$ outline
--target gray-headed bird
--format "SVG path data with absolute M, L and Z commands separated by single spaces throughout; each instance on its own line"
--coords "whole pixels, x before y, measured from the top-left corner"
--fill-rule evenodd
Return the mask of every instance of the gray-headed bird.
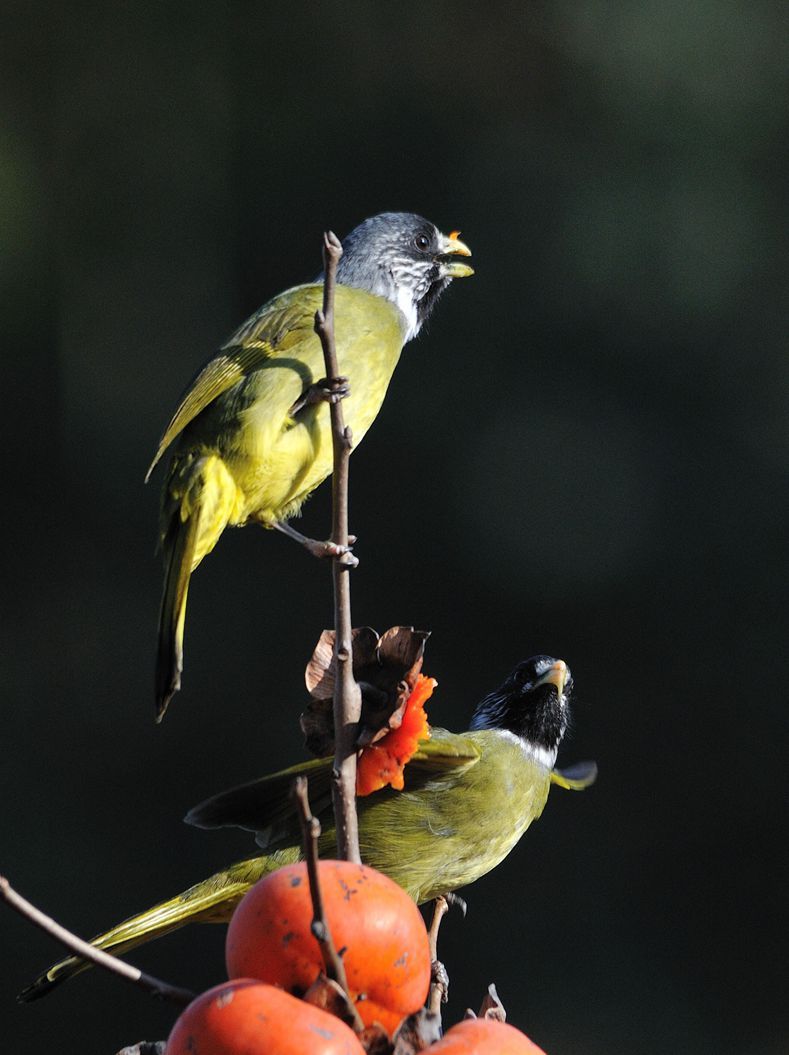
M 332 448 L 322 347 L 314 329 L 314 313 L 322 306 L 323 288 L 321 276 L 316 282 L 292 288 L 273 298 L 241 326 L 192 381 L 164 433 L 148 476 L 171 444 L 176 443 L 163 493 L 160 535 L 166 573 L 160 614 L 156 685 L 157 721 L 180 686 L 187 596 L 191 573 L 213 548 L 226 527 L 255 522 L 269 528 L 278 528 L 306 543 L 312 542 L 286 526 L 313 490 L 332 472 Z M 471 253 L 455 232 L 447 236 L 422 217 L 409 213 L 384 213 L 365 220 L 345 238 L 338 267 L 335 306 L 335 335 L 339 366 L 348 386 L 343 412 L 357 446 L 378 413 L 404 344 L 416 336 L 438 299 L 453 279 L 473 275 L 473 269 L 459 258 Z

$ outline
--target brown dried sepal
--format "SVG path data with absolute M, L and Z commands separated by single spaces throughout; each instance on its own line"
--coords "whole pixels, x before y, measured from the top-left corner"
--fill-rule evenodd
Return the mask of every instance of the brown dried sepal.
M 506 1011 L 499 997 L 494 983 L 490 983 L 477 1015 L 471 1009 L 467 1009 L 464 1016 L 465 1019 L 473 1019 L 480 1018 L 489 1019 L 502 1022 L 506 1022 Z
M 506 1011 L 498 995 L 495 984 L 491 983 L 479 1009 L 478 1017 L 504 1022 L 506 1021 Z
M 307 1002 L 337 1017 L 353 1029 L 357 1028 L 358 1018 L 355 1013 L 350 999 L 339 984 L 321 972 L 302 998 Z M 392 1055 L 392 1041 L 385 1029 L 377 1023 L 356 1033 L 367 1055 Z
M 162 1041 L 154 1042 L 142 1041 L 137 1044 L 125 1047 L 118 1052 L 117 1055 L 164 1055 L 166 1042 Z
M 422 1007 L 420 1010 L 404 1019 L 394 1035 L 393 1055 L 415 1055 L 439 1040 L 441 1035 L 441 1015 Z
M 393 627 L 380 636 L 370 627 L 361 627 L 352 631 L 353 672 L 362 694 L 362 712 L 356 744 L 360 748 L 373 743 L 401 724 L 406 703 L 421 670 L 425 644 L 430 632 L 415 630 L 411 627 Z M 333 698 L 335 680 L 334 647 L 334 630 L 324 630 L 305 671 L 306 688 L 312 697 L 300 719 L 307 749 L 318 758 L 334 753 Z
M 380 1024 L 376 1023 L 367 1027 L 357 1036 L 367 1055 L 392 1055 L 393 1048 L 391 1038 L 384 1028 Z
M 313 983 L 303 996 L 304 1001 L 337 1017 L 352 1028 L 354 1028 L 358 1020 L 349 997 L 338 983 L 331 979 L 321 972 Z

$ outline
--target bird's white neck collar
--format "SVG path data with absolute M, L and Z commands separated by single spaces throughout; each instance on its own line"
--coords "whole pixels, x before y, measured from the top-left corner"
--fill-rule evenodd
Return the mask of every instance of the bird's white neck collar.
M 396 296 L 392 300 L 398 308 L 405 319 L 406 327 L 404 338 L 404 343 L 408 342 L 416 336 L 421 328 L 416 305 L 414 302 L 412 292 L 401 286 L 396 286 L 394 291 Z
M 372 292 L 378 296 L 382 296 L 399 310 L 405 322 L 405 331 L 403 335 L 403 344 L 415 338 L 421 327 L 417 306 L 413 301 L 413 290 L 397 281 L 397 277 L 389 271 L 379 270 Z
M 404 344 L 416 336 L 421 328 L 417 305 L 420 289 L 415 289 L 413 281 L 408 281 L 409 273 L 404 271 L 401 275 L 397 270 L 378 268 L 372 292 L 388 300 L 397 307 L 403 317 L 405 323 L 404 332 Z
M 526 741 L 509 730 L 499 729 L 494 730 L 498 735 L 515 743 L 519 746 L 525 755 L 547 769 L 552 770 L 555 764 L 557 755 L 557 749 L 552 749 Z

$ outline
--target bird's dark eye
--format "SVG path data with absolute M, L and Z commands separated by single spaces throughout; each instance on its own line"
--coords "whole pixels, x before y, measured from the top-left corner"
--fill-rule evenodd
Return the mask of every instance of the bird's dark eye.
M 417 249 L 424 252 L 430 247 L 430 239 L 424 233 L 416 236 L 414 243 Z
M 526 669 L 521 668 L 514 671 L 510 677 L 510 681 L 514 690 L 520 690 L 530 684 L 532 672 Z

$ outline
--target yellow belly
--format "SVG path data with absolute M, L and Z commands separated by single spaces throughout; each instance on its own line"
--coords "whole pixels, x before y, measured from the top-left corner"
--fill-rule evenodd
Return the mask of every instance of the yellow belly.
M 325 403 L 307 405 L 293 416 L 289 413 L 308 387 L 323 378 L 325 369 L 321 342 L 308 326 L 300 326 L 233 387 L 220 395 L 183 431 L 171 472 L 163 517 L 163 536 L 176 506 L 183 520 L 197 513 L 201 518 L 193 568 L 212 549 L 226 524 L 241 525 L 252 519 L 267 526 L 296 515 L 306 498 L 332 472 L 333 460 L 329 406 Z M 335 329 L 340 372 L 349 380 L 350 394 L 342 403 L 346 423 L 352 430 L 354 447 L 359 443 L 379 412 L 403 344 L 403 319 L 391 303 L 358 290 L 338 286 Z M 192 499 L 182 503 L 180 495 L 192 492 Z

